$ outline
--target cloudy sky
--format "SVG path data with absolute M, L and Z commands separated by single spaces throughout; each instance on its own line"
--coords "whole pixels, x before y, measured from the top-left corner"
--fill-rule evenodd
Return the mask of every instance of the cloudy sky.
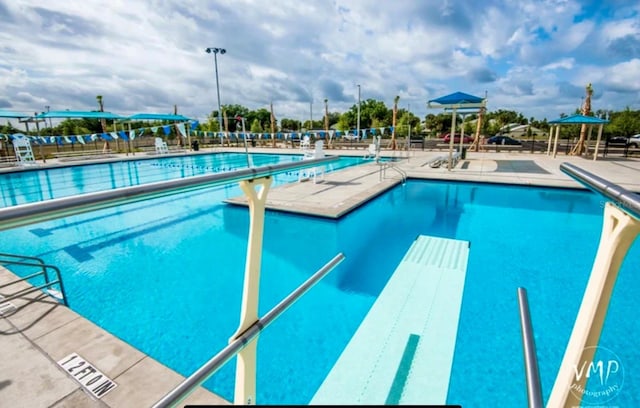
M 426 101 L 457 91 L 488 97 L 488 109 L 517 110 L 527 117 L 554 119 L 579 107 L 588 83 L 594 84 L 593 109 L 640 109 L 640 2 L 636 0 L 487 0 L 481 1 L 455 0 L 262 0 L 57 0 L 0 0 L 0 109 L 28 112 L 51 110 L 96 110 L 96 95 L 104 96 L 105 110 L 121 114 L 144 112 L 172 112 L 174 103 L 181 114 L 202 119 L 217 106 L 214 55 L 205 53 L 207 47 L 223 47 L 228 52 L 218 56 L 221 104 L 241 104 L 253 109 L 274 105 L 275 116 L 308 120 L 311 106 L 314 119 L 319 120 L 327 97 L 330 111 L 343 111 L 357 103 L 359 84 L 362 100 L 376 98 L 391 106 L 394 96 L 400 96 L 400 105 L 419 115 L 441 112 L 427 109 Z

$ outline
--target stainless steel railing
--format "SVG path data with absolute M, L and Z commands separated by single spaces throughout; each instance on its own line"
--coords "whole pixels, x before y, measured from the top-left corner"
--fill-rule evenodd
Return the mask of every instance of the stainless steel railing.
M 2 302 L 7 302 L 24 296 L 31 293 L 38 291 L 50 290 L 56 286 L 60 289 L 60 293 L 61 299 L 49 293 L 48 294 L 61 301 L 68 307 L 68 303 L 60 272 L 56 266 L 47 264 L 40 258 L 6 253 L 0 253 L 0 265 L 5 266 L 10 265 L 32 267 L 39 269 L 39 271 L 4 284 L 0 285 L 0 290 L 18 283 L 28 281 L 40 277 L 44 278 L 44 284 L 20 290 L 9 295 L 3 296 Z M 55 276 L 55 280 L 50 280 L 48 270 L 52 270 Z
M 517 291 L 519 307 L 522 338 L 525 367 L 526 382 L 529 408 L 542 408 L 543 404 L 540 377 L 539 373 L 536 350 L 526 290 L 525 288 L 519 287 Z
M 640 218 L 640 195 L 634 193 L 620 186 L 614 184 L 596 175 L 569 163 L 562 163 L 559 168 L 567 174 L 594 191 L 601 194 L 607 198 L 611 199 L 616 205 L 637 218 Z
M 340 252 L 332 259 L 261 318 L 252 325 L 180 384 L 155 404 L 154 403 L 153 408 L 162 408 L 175 406 L 189 396 L 192 392 L 209 378 L 219 369 L 252 341 L 268 326 L 312 287 L 345 259 L 344 255 Z

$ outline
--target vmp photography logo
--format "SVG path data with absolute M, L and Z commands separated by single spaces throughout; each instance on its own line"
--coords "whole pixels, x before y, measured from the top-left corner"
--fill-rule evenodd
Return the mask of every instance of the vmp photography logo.
M 574 395 L 582 400 L 582 405 L 597 405 L 602 406 L 606 403 L 613 400 L 621 391 L 624 381 L 624 368 L 620 359 L 614 352 L 606 348 L 598 346 L 599 347 L 588 347 L 584 350 L 594 349 L 594 354 L 592 360 L 584 360 L 573 367 L 576 381 L 586 380 L 584 388 L 577 384 L 571 384 L 571 391 Z

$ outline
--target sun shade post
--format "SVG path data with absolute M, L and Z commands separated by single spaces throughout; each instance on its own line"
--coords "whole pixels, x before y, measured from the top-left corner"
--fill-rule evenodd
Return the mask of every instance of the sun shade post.
M 457 111 L 455 107 L 454 106 L 452 113 L 452 117 L 450 137 L 449 153 L 448 164 L 447 168 L 449 171 L 452 169 L 453 153 L 454 145 L 454 141 L 456 129 L 455 130 L 456 125 Z
M 271 177 L 240 181 L 240 186 L 247 197 L 249 206 L 250 224 L 241 310 L 240 324 L 235 334 L 230 339 L 231 343 L 258 321 L 258 306 L 262 247 L 266 197 L 272 181 Z M 256 405 L 256 354 L 258 337 L 252 341 L 237 355 L 234 401 L 235 405 Z

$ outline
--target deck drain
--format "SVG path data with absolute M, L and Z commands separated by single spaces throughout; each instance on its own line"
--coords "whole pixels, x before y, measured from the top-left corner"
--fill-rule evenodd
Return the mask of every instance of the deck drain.
M 3 316 L 5 315 L 14 313 L 17 309 L 17 307 L 13 304 L 9 302 L 4 303 L 0 304 L 0 315 Z

